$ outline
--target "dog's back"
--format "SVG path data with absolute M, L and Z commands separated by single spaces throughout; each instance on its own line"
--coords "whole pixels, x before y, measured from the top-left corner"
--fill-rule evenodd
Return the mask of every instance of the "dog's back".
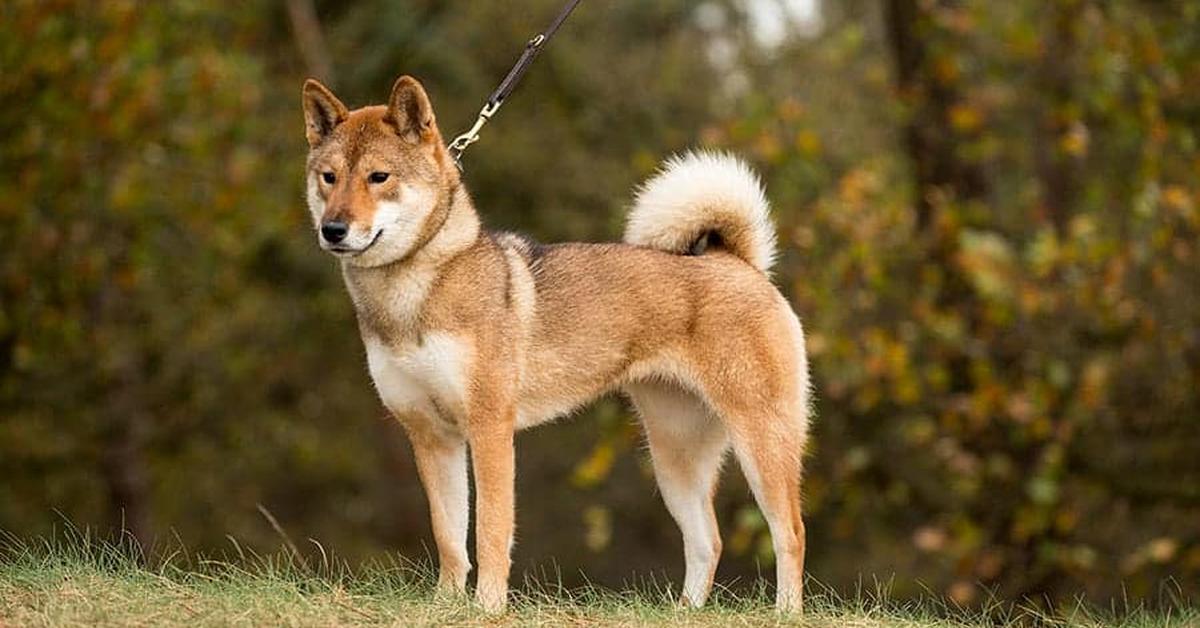
M 507 234 L 496 239 L 501 246 L 516 252 L 529 269 L 535 301 L 522 379 L 519 425 L 532 425 L 559 415 L 627 382 L 648 378 L 668 379 L 698 388 L 698 378 L 720 379 L 723 372 L 749 376 L 799 404 L 807 404 L 807 370 L 799 347 L 802 339 L 793 313 L 765 274 L 774 256 L 774 235 L 761 189 L 754 175 L 737 159 L 709 154 L 695 154 L 668 162 L 661 174 L 642 188 L 629 219 L 626 243 L 541 245 Z

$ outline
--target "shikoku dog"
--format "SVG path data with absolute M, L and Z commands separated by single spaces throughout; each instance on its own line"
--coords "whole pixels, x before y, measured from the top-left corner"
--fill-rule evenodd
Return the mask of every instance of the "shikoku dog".
M 439 590 L 464 592 L 468 571 L 468 448 L 475 477 L 477 602 L 490 611 L 505 607 L 514 530 L 514 432 L 557 418 L 608 392 L 621 391 L 631 399 L 644 425 L 662 499 L 682 531 L 686 566 L 682 602 L 699 607 L 708 597 L 722 546 L 711 500 L 726 451 L 731 446 L 770 528 L 777 562 L 777 608 L 799 610 L 806 539 L 800 504 L 801 458 L 805 444 L 809 405 L 808 370 L 801 323 L 767 276 L 775 254 L 775 235 L 761 183 L 742 162 L 727 156 L 699 152 L 670 160 L 638 191 L 622 243 L 540 245 L 518 235 L 486 231 L 438 130 L 428 95 L 415 79 L 403 76 L 395 83 L 388 104 L 349 111 L 326 87 L 311 79 L 302 88 L 308 141 L 307 198 L 320 246 L 337 257 L 357 313 L 369 370 L 383 403 L 406 428 L 429 503 L 440 566 Z

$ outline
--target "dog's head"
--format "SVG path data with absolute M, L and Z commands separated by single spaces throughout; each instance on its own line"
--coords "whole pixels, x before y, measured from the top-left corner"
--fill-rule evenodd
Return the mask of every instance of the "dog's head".
M 395 82 L 387 106 L 372 106 L 350 111 L 326 86 L 310 78 L 303 86 L 303 105 L 309 150 L 306 176 L 307 198 L 320 246 L 356 266 L 376 266 L 402 259 L 420 247 L 437 227 L 435 213 L 450 200 L 445 197 L 459 176 L 442 141 L 427 94 L 418 81 L 405 75 Z

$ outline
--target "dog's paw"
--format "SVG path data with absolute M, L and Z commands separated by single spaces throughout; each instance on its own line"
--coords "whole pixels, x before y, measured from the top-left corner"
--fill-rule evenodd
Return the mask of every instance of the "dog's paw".
M 438 581 L 435 590 L 435 597 L 444 598 L 457 598 L 465 596 L 467 575 L 465 571 L 442 570 L 439 575 Z
M 466 590 L 465 583 L 445 582 L 440 579 L 434 590 L 434 597 L 437 599 L 458 599 L 466 597 Z
M 507 602 L 507 587 L 487 586 L 480 585 L 476 590 L 475 601 L 478 606 L 488 613 L 502 613 L 506 610 Z
M 803 603 L 802 594 L 798 593 L 777 595 L 775 607 L 778 612 L 788 614 L 801 614 L 803 611 Z

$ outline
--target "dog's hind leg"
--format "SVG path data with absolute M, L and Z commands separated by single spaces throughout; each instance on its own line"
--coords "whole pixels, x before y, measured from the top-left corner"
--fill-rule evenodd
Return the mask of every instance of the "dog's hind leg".
M 681 603 L 697 607 L 702 606 L 708 597 L 721 551 L 721 541 L 712 502 L 721 465 L 728 444 L 724 428 L 704 403 L 693 394 L 675 385 L 659 383 L 640 382 L 628 385 L 625 389 L 641 415 L 647 433 L 656 479 L 666 506 L 679 526 L 683 536 L 686 571 Z
M 777 579 L 776 606 L 781 611 L 800 611 L 802 607 L 803 569 L 805 556 L 805 530 L 801 515 L 800 496 L 801 462 L 804 440 L 804 418 L 781 413 L 751 421 L 729 416 L 726 420 L 735 454 L 769 527 L 775 555 Z M 801 406 L 793 412 L 805 412 Z

